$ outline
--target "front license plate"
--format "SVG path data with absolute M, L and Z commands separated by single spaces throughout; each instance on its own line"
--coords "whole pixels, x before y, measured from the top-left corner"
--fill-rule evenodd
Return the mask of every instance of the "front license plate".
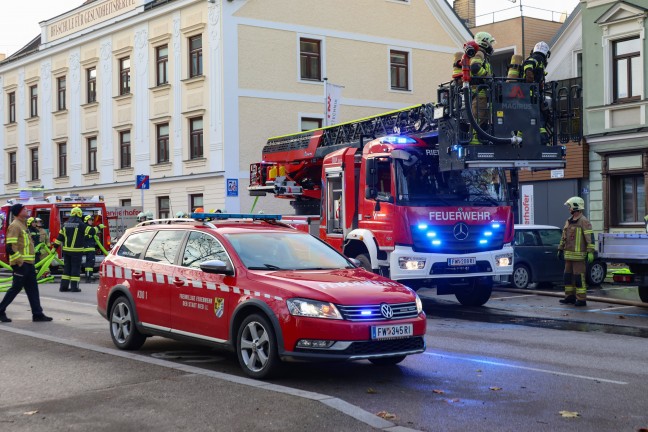
M 459 258 L 448 258 L 448 265 L 451 266 L 458 266 L 475 265 L 476 263 L 476 257 L 463 257 Z
M 371 336 L 372 340 L 388 339 L 395 338 L 408 337 L 413 335 L 413 324 L 402 324 L 400 325 L 376 326 L 371 326 Z

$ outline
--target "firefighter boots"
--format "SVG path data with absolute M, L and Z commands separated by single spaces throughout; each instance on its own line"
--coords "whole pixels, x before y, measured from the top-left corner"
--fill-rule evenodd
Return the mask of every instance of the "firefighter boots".
M 569 295 L 563 299 L 559 300 L 559 303 L 564 304 L 575 304 L 577 303 L 575 295 Z

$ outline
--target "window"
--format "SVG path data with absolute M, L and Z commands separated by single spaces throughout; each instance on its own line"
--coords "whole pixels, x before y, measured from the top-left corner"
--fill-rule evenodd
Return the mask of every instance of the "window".
M 164 45 L 156 48 L 156 60 L 157 64 L 156 75 L 156 85 L 162 85 L 168 83 L 168 46 Z
M 38 180 L 39 178 L 39 156 L 37 147 L 32 149 L 30 149 L 31 169 L 31 180 Z
M 119 136 L 120 144 L 120 168 L 127 168 L 131 167 L 131 140 L 130 131 L 123 131 L 125 132 L 120 132 Z
M 120 202 L 120 206 L 123 207 L 128 207 L 132 206 L 132 200 L 130 199 L 121 199 Z
M 165 124 L 161 124 L 156 126 L 157 132 L 157 147 L 156 151 L 157 155 L 157 163 L 164 163 L 169 162 L 170 158 L 169 153 L 169 124 L 167 123 Z
M 582 52 L 578 52 L 576 55 L 576 77 L 582 77 L 582 65 L 583 67 L 582 60 Z
M 16 122 L 16 113 L 15 109 L 16 103 L 16 99 L 15 92 L 12 92 L 8 94 L 8 101 L 9 105 L 8 108 L 9 116 L 8 120 L 10 124 Z
M 390 66 L 391 84 L 391 88 L 397 90 L 409 90 L 408 75 L 409 75 L 408 66 L 408 61 L 409 53 L 405 52 L 392 50 L 390 53 Z
M 58 77 L 57 80 L 57 107 L 58 111 L 66 109 L 66 77 Z
M 190 159 L 203 158 L 203 121 L 202 117 L 198 118 L 190 119 Z
M 642 223 L 647 210 L 645 203 L 646 202 L 644 178 L 643 174 L 635 174 L 637 175 L 619 176 L 615 176 L 611 178 L 612 182 L 613 194 L 616 198 L 617 202 L 616 224 L 631 223 Z
M 38 115 L 38 87 L 39 86 L 35 85 L 30 87 L 30 117 L 37 117 Z
M 189 235 L 181 263 L 183 267 L 199 269 L 202 262 L 213 260 L 220 260 L 226 263 L 230 263 L 228 256 L 220 242 L 210 235 L 200 232 L 192 231 Z
M 97 141 L 96 137 L 92 137 L 87 139 L 88 157 L 88 173 L 92 173 L 97 172 Z
M 321 40 L 302 38 L 300 41 L 300 59 L 301 79 L 306 80 L 321 81 Z
M 202 75 L 203 71 L 202 58 L 202 36 L 200 35 L 189 38 L 189 77 L 193 77 Z
M 130 58 L 126 57 L 119 60 L 119 66 L 120 76 L 119 81 L 120 85 L 119 94 L 121 95 L 130 94 Z
M 170 216 L 170 200 L 168 196 L 157 197 L 158 205 L 158 209 L 159 217 L 162 218 L 169 218 Z
M 174 264 L 177 252 L 180 248 L 180 243 L 184 236 L 184 231 L 178 230 L 166 230 L 164 231 L 159 231 L 151 242 L 144 256 L 144 260 L 149 261 L 157 262 L 165 264 Z
M 301 131 L 306 131 L 314 129 L 318 129 L 322 127 L 322 119 L 318 118 L 313 118 L 303 117 L 301 120 Z
M 67 176 L 67 143 L 58 143 L 58 176 L 63 177 Z
M 196 208 L 200 207 L 204 208 L 203 199 L 203 195 L 201 194 L 191 194 L 189 197 L 190 203 L 189 201 L 189 206 L 190 212 L 195 210 Z
M 91 103 L 96 102 L 96 68 L 93 67 L 86 70 L 87 82 L 87 103 Z
M 155 233 L 152 231 L 146 231 L 144 232 L 134 233 L 127 238 L 117 252 L 118 257 L 119 256 L 131 258 L 139 258 L 143 252 L 146 246 L 149 242 Z
M 17 153 L 15 152 L 11 152 L 8 154 L 9 164 L 9 183 L 16 183 L 17 181 Z
M 614 102 L 621 102 L 634 100 L 638 100 L 640 97 L 639 91 L 641 87 L 640 82 L 643 78 L 641 74 L 641 59 L 640 54 L 641 42 L 639 37 L 613 42 L 613 96 Z

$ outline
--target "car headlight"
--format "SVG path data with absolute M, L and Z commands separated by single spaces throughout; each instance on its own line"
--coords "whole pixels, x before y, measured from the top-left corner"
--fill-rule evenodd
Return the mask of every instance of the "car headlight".
M 511 254 L 502 254 L 500 255 L 496 255 L 495 258 L 495 262 L 496 266 L 500 267 L 507 266 L 511 266 L 513 262 L 513 255 Z
M 400 269 L 409 270 L 420 270 L 425 267 L 426 259 L 422 257 L 399 257 L 398 261 Z
M 305 299 L 295 298 L 293 299 L 288 299 L 287 302 L 288 309 L 291 315 L 308 317 L 332 319 L 342 319 L 341 315 L 333 303 Z
M 418 294 L 415 294 L 415 298 L 417 310 L 418 315 L 419 314 L 423 311 L 422 302 Z

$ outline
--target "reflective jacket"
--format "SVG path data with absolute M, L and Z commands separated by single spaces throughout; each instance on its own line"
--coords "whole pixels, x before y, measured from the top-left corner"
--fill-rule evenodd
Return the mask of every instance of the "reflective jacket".
M 545 80 L 547 62 L 545 57 L 542 53 L 536 52 L 530 55 L 525 61 L 523 65 L 523 69 L 526 82 L 532 83 L 530 82 L 540 83 Z
M 87 233 L 85 247 L 85 252 L 91 252 L 95 251 L 96 247 L 96 242 L 97 236 L 100 231 L 99 227 L 87 224 L 88 228 L 86 231 Z
M 581 215 L 578 219 L 571 218 L 567 220 L 563 229 L 561 240 L 559 246 L 559 250 L 564 250 L 564 260 L 579 261 L 585 260 L 587 253 L 595 251 L 594 235 L 591 223 L 585 216 Z
M 59 232 L 57 238 L 54 243 L 62 246 L 62 252 L 84 252 L 86 247 L 86 238 L 89 234 L 90 227 L 85 223 L 83 222 L 81 218 L 74 216 L 64 223 Z
M 23 262 L 30 263 L 34 263 L 35 258 L 34 247 L 29 230 L 28 229 L 24 222 L 15 217 L 13 221 L 9 226 L 6 233 L 6 240 L 7 254 L 9 257 L 10 265 L 22 265 Z

